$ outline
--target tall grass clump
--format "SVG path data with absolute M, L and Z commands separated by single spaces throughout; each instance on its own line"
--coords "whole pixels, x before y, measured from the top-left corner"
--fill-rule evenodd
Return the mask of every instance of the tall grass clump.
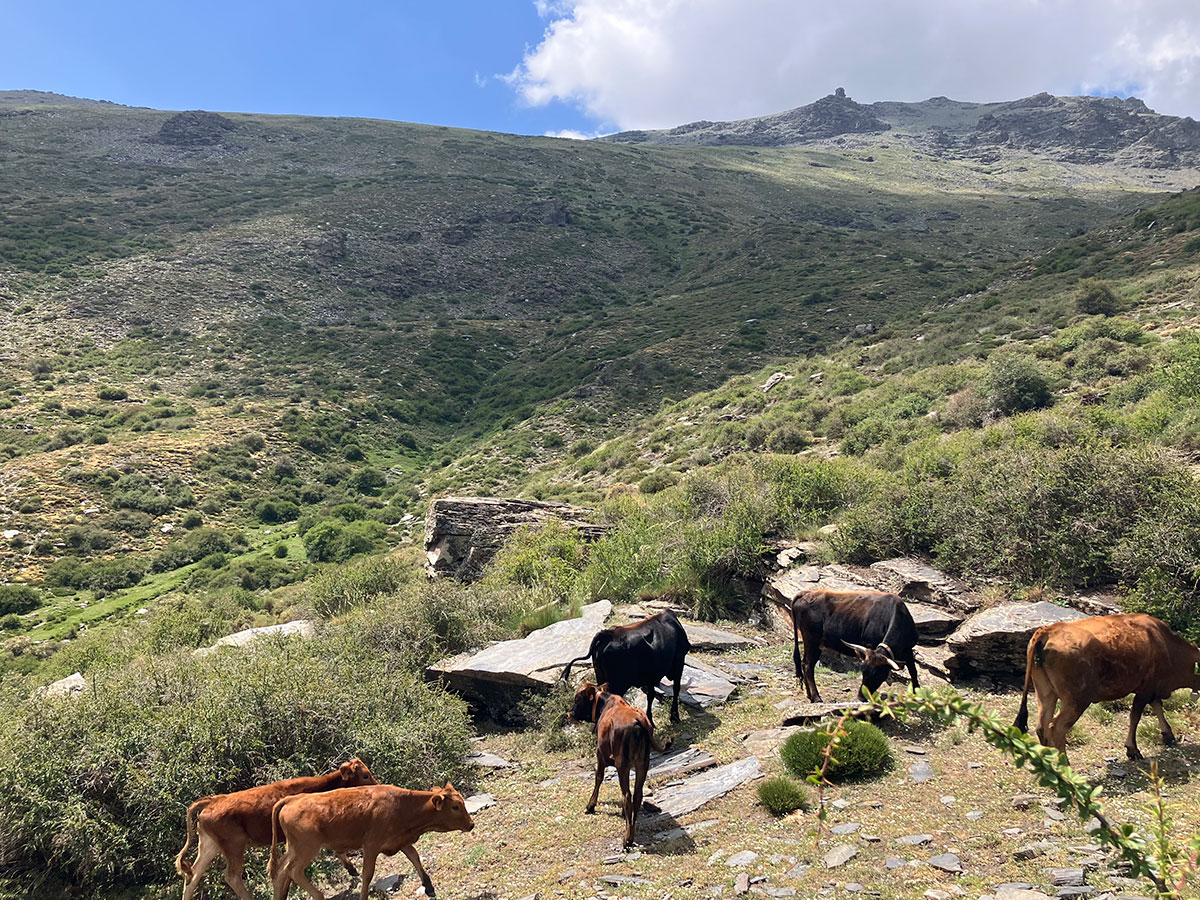
M 172 861 L 184 838 L 184 811 L 190 802 L 207 794 L 237 790 L 281 778 L 317 773 L 356 755 L 365 759 L 380 780 L 416 788 L 463 777 L 470 728 L 465 706 L 368 640 L 330 633 L 309 641 L 282 641 L 247 652 L 223 652 L 200 658 L 188 653 L 141 657 L 128 665 L 89 672 L 89 689 L 74 700 L 28 697 L 11 681 L 0 700 L 0 753 L 15 763 L 0 770 L 0 886 L 27 896 L 105 897 L 174 881 Z
M 756 790 L 760 804 L 774 816 L 780 817 L 796 811 L 810 809 L 811 803 L 808 792 L 804 785 L 788 777 L 778 776 L 766 779 L 759 784 Z
M 337 616 L 352 608 L 367 605 L 380 596 L 393 593 L 402 585 L 414 582 L 420 573 L 416 568 L 385 557 L 369 557 L 323 571 L 309 582 L 307 598 L 314 611 L 326 618 Z
M 545 603 L 562 602 L 569 597 L 586 560 L 586 547 L 578 529 L 556 520 L 552 520 L 541 526 L 522 528 L 514 533 L 491 561 L 483 579 L 485 583 L 517 585 L 543 597 Z

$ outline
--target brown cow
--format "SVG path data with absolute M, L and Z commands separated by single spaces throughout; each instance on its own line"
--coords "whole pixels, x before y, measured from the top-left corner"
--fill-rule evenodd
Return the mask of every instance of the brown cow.
M 187 838 L 176 860 L 176 869 L 185 879 L 183 900 L 190 900 L 203 881 L 206 870 L 219 854 L 226 858 L 226 882 L 240 899 L 253 900 L 243 881 L 245 849 L 249 846 L 268 846 L 271 841 L 271 810 L 281 798 L 295 794 L 321 792 L 339 788 L 378 784 L 365 763 L 355 758 L 324 775 L 295 778 L 237 792 L 204 797 L 191 804 L 185 815 Z M 197 832 L 199 837 L 195 862 L 189 865 L 183 858 Z M 358 876 L 355 868 L 343 854 L 342 861 L 352 878 Z
M 1149 704 L 1158 716 L 1164 744 L 1174 743 L 1175 737 L 1165 717 L 1161 702 L 1179 688 L 1200 689 L 1200 649 L 1173 632 L 1163 621 L 1145 614 L 1116 614 L 1051 624 L 1038 629 L 1029 640 L 1024 691 L 1015 726 L 1025 732 L 1028 722 L 1027 704 L 1031 683 L 1036 690 L 1039 707 L 1038 740 L 1065 753 L 1067 732 L 1090 704 L 1134 695 L 1126 747 L 1129 759 L 1143 758 L 1136 744 L 1136 730 L 1144 709 Z M 1061 708 L 1055 716 L 1055 708 L 1061 699 Z
M 615 768 L 622 795 L 622 811 L 626 824 L 624 846 L 629 847 L 634 841 L 636 817 L 642 803 L 644 781 L 647 776 L 651 748 L 661 753 L 668 749 L 671 742 L 661 746 L 653 739 L 653 728 L 646 714 L 632 707 L 623 697 L 608 692 L 605 685 L 599 687 L 589 682 L 578 689 L 569 717 L 577 722 L 594 722 L 597 727 L 597 764 L 594 790 L 585 811 L 589 814 L 594 813 L 605 770 L 610 764 Z M 635 784 L 631 795 L 629 781 L 629 769 L 635 768 Z
M 411 862 L 429 898 L 436 892 L 413 844 L 426 832 L 472 831 L 474 824 L 461 795 L 451 784 L 428 791 L 412 791 L 389 785 L 343 789 L 320 794 L 298 795 L 278 801 L 272 812 L 272 842 L 268 870 L 274 883 L 274 900 L 284 900 L 293 882 L 316 900 L 325 900 L 304 873 L 307 866 L 323 846 L 342 854 L 360 849 L 364 857 L 360 900 L 367 900 L 378 855 L 402 851 Z M 288 846 L 281 862 L 277 856 L 277 845 L 282 839 Z

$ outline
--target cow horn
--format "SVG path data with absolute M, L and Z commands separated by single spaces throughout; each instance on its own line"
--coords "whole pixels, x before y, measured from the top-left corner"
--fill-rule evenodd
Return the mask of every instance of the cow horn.
M 847 646 L 851 648 L 859 657 L 865 660 L 870 652 L 869 648 L 861 645 L 849 642 L 845 642 Z
M 886 661 L 892 669 L 892 670 L 897 672 L 901 670 L 901 666 L 894 660 L 888 656 L 884 656 Z

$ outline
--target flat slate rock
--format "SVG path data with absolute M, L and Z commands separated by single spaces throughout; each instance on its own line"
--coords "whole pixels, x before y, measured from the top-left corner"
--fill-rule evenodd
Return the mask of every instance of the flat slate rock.
M 949 682 L 953 674 L 948 665 L 948 659 L 954 655 L 954 651 L 944 643 L 932 645 L 923 645 L 919 644 L 914 647 L 914 657 L 918 666 L 924 674 L 945 681 Z
M 864 712 L 868 711 L 871 707 L 856 701 L 849 701 L 841 703 L 816 703 L 801 701 L 796 701 L 783 707 L 784 719 L 784 724 L 798 724 L 815 721 L 834 716 L 839 716 L 848 711 L 860 710 Z
M 962 872 L 961 860 L 956 854 L 950 853 L 944 853 L 932 857 L 927 861 L 930 866 L 949 873 L 958 873 Z
M 934 778 L 935 776 L 934 770 L 928 761 L 922 759 L 909 766 L 907 770 L 907 776 L 909 780 L 917 784 L 922 784 Z
M 304 639 L 311 638 L 315 633 L 315 623 L 309 620 L 299 620 L 282 624 L 248 629 L 223 637 L 211 646 L 194 650 L 195 655 L 205 656 L 224 648 L 241 648 L 246 647 L 260 640 L 278 637 L 298 637 Z
M 495 802 L 494 798 L 491 794 L 485 793 L 478 793 L 464 799 L 464 804 L 468 813 L 473 815 L 481 810 L 492 806 Z
M 762 641 L 740 635 L 730 632 L 688 622 L 682 623 L 692 649 L 703 651 L 719 651 L 754 647 L 763 645 Z
M 793 734 L 800 730 L 799 726 L 782 726 L 775 728 L 752 731 L 742 737 L 743 744 L 746 750 L 757 757 L 773 756 L 780 746 Z
M 470 764 L 481 768 L 492 769 L 498 769 L 509 768 L 512 764 L 501 757 L 495 754 L 488 752 L 476 752 L 468 755 L 466 761 Z
M 653 801 L 645 801 L 644 805 L 651 813 L 660 813 L 678 818 L 762 775 L 760 763 L 757 757 L 751 756 L 744 759 L 693 776 L 679 786 L 657 791 Z
M 707 751 L 694 747 L 687 747 L 660 755 L 652 754 L 650 766 L 646 776 L 650 781 L 669 777 L 676 778 L 713 766 L 717 760 Z M 614 769 L 605 774 L 605 781 L 615 781 L 617 777 Z
M 735 684 L 721 672 L 696 661 L 685 663 L 681 682 L 680 703 L 695 708 L 704 709 L 725 703 L 735 690 Z M 658 684 L 658 692 L 665 696 L 666 702 L 670 701 L 673 690 L 672 682 L 665 680 Z M 630 699 L 631 704 L 638 705 L 634 700 Z
M 954 673 L 966 671 L 1019 680 L 1024 674 L 1027 644 L 1034 631 L 1043 626 L 1057 622 L 1072 621 L 1085 617 L 1081 612 L 1044 601 L 1035 603 L 1019 602 L 999 604 L 972 615 L 945 641 L 953 653 L 946 661 L 947 668 Z
M 525 690 L 549 691 L 560 676 L 568 661 L 586 654 L 595 633 L 602 628 L 611 610 L 610 602 L 600 601 L 583 607 L 582 616 L 553 623 L 523 638 L 499 642 L 477 652 L 463 654 L 436 662 L 426 670 L 428 676 L 440 679 L 452 690 L 487 707 L 502 718 L 510 714 L 514 703 Z
M 835 847 L 826 854 L 823 860 L 826 868 L 834 868 L 839 867 L 858 855 L 858 848 L 852 845 L 843 844 Z
M 965 620 L 965 613 L 951 611 L 929 604 L 912 601 L 906 601 L 906 606 L 912 615 L 918 634 L 918 638 L 926 640 L 943 638 L 956 629 Z
M 931 567 L 920 559 L 901 557 L 873 563 L 870 568 L 885 578 L 886 589 L 897 594 L 905 599 L 963 612 L 970 612 L 978 608 L 981 602 L 979 597 L 968 589 L 964 583 Z
M 930 834 L 914 834 L 897 838 L 895 842 L 902 845 L 917 846 L 923 845 L 931 842 L 934 837 Z

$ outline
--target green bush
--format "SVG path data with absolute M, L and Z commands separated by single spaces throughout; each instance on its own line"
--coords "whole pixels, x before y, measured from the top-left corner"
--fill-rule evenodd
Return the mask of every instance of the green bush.
M 556 520 L 539 527 L 525 527 L 514 533 L 489 564 L 485 579 L 495 584 L 512 584 L 531 589 L 543 595 L 546 601 L 552 602 L 565 600 L 571 592 L 586 558 L 585 546 L 578 530 Z
M 1085 315 L 1099 315 L 1112 316 L 1120 310 L 1120 302 L 1110 283 L 1099 279 L 1089 278 L 1080 282 L 1080 290 L 1075 301 L 1077 311 Z
M 679 482 L 678 476 L 668 468 L 660 467 L 655 469 L 640 480 L 638 484 L 638 491 L 643 494 L 655 494 Z
M 97 397 L 102 400 L 109 401 L 122 401 L 127 399 L 129 395 L 127 390 L 123 388 L 113 387 L 103 387 L 97 390 Z
M 852 719 L 846 723 L 845 733 L 832 754 L 833 758 L 825 774 L 832 782 L 876 775 L 888 770 L 894 761 L 886 735 L 877 727 L 864 721 Z M 805 778 L 823 765 L 825 752 L 830 742 L 830 734 L 819 730 L 804 730 L 791 735 L 781 748 L 780 755 L 785 768 L 796 777 Z
M 303 542 L 309 559 L 315 562 L 343 562 L 357 555 L 371 552 L 377 548 L 387 529 L 383 524 L 372 520 L 361 520 L 347 523 L 339 519 L 320 519 L 303 533 Z
M 40 592 L 28 585 L 12 584 L 0 585 L 0 615 L 27 613 L 39 607 L 42 601 Z
M 311 580 L 308 585 L 307 598 L 313 609 L 320 615 L 327 618 L 339 615 L 354 607 L 366 606 L 379 597 L 394 592 L 403 584 L 409 583 L 416 579 L 416 570 L 410 566 L 405 566 L 395 560 L 384 558 L 367 558 L 326 570 Z
M 287 641 L 256 647 L 255 652 L 222 652 L 198 660 L 188 651 L 88 672 L 95 688 L 68 702 L 26 698 L 26 691 L 9 689 L 0 698 L 0 751 L 11 760 L 38 760 L 37 767 L 14 765 L 0 773 L 0 814 L 6 853 L 0 887 L 27 896 L 107 897 L 178 881 L 172 862 L 184 838 L 184 810 L 195 798 L 302 774 L 320 772 L 354 754 L 364 758 L 381 781 L 424 787 L 463 777 L 470 725 L 463 701 L 425 683 L 418 673 L 397 663 L 372 640 L 377 634 L 332 630 L 309 642 Z
M 783 816 L 799 810 L 808 810 L 812 804 L 805 786 L 790 778 L 778 776 L 766 779 L 758 784 L 757 793 L 760 804 L 776 817 Z
M 348 487 L 364 495 L 376 495 L 387 485 L 387 479 L 383 472 L 371 467 L 365 467 L 353 473 L 347 481 Z
M 997 352 L 991 356 L 982 386 L 982 395 L 991 410 L 1000 415 L 1005 415 L 1044 408 L 1052 401 L 1048 377 L 1040 365 L 1030 357 L 1014 352 Z

